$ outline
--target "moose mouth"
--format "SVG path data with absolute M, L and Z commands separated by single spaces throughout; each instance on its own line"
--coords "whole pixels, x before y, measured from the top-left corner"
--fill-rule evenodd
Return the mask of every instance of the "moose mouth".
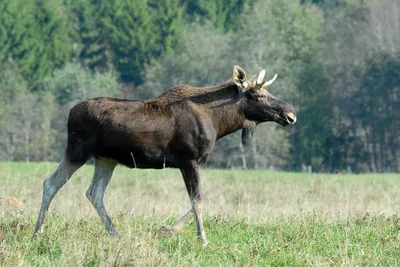
M 293 113 L 291 112 L 285 115 L 277 115 L 277 121 L 280 125 L 285 126 L 291 125 L 295 123 L 297 119 L 296 115 Z

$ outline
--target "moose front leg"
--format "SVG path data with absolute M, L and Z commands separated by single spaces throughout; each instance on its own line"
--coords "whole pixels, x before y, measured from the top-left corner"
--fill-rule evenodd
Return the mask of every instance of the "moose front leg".
M 197 233 L 199 238 L 204 245 L 208 244 L 203 224 L 203 202 L 201 189 L 200 182 L 199 169 L 198 165 L 194 162 L 190 161 L 180 165 L 180 169 L 182 173 L 184 180 L 191 202 L 192 206 L 191 210 L 179 219 L 174 225 L 170 226 L 164 226 L 160 228 L 159 232 L 159 236 L 162 237 L 171 236 L 177 233 L 179 233 L 183 226 L 194 217 L 196 218 L 197 229 Z
M 181 165 L 180 169 L 182 173 L 187 190 L 191 201 L 192 207 L 192 211 L 196 219 L 197 229 L 197 234 L 203 244 L 206 245 L 208 244 L 203 224 L 203 201 L 200 183 L 199 167 L 195 161 L 190 161 Z M 185 215 L 190 218 L 190 214 Z M 185 216 L 184 217 L 181 219 L 185 219 Z

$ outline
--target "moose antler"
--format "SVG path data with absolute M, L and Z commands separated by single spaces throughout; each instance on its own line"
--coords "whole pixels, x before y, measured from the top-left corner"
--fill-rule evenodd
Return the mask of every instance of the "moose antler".
M 251 86 L 252 85 L 250 89 L 253 90 L 258 90 L 262 88 L 264 82 L 263 82 L 265 75 L 265 69 L 262 69 L 264 70 L 260 71 L 255 82 L 256 83 L 252 82 Z
M 278 75 L 279 74 L 275 74 L 275 75 L 271 80 L 267 81 L 263 84 L 262 88 L 265 88 L 272 84 L 276 79 Z
M 265 69 L 263 69 L 258 75 L 256 82 L 252 88 L 252 90 L 257 90 L 264 89 L 270 85 L 274 82 L 278 75 L 279 74 L 275 74 L 275 75 L 271 80 L 267 81 L 264 82 L 265 73 Z

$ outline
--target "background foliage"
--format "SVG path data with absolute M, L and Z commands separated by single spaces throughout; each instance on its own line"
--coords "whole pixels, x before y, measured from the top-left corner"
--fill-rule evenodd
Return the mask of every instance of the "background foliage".
M 82 0 L 35 0 L 28 3 L 24 0 L 0 1 L 0 160 L 24 161 L 59 160 L 65 147 L 65 125 L 68 109 L 78 101 L 95 96 L 114 96 L 141 99 L 155 96 L 175 85 L 184 83 L 199 86 L 217 85 L 230 79 L 233 65 L 238 64 L 253 74 L 265 67 L 269 76 L 279 72 L 279 79 L 271 88 L 271 93 L 294 104 L 298 111 L 299 122 L 293 127 L 284 129 L 274 124 L 260 126 L 250 148 L 241 148 L 238 134 L 221 139 L 208 166 L 226 168 L 267 168 L 299 170 L 310 164 L 315 171 L 336 172 L 351 169 L 356 172 L 375 172 L 400 171 L 400 120 L 398 116 L 400 107 L 400 2 L 395 0 L 337 0 L 333 1 L 251 0 L 220 0 L 211 2 L 200 0 L 134 0 L 128 1 L 116 0 L 104 1 Z

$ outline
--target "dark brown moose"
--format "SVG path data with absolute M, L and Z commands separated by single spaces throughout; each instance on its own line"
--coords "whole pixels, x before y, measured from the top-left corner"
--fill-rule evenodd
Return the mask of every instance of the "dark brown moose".
M 192 204 L 192 209 L 173 225 L 161 227 L 159 234 L 163 236 L 175 234 L 194 216 L 197 224 L 197 234 L 203 244 L 208 243 L 203 225 L 203 202 L 198 168 L 210 158 L 216 141 L 220 138 L 241 129 L 243 144 L 248 143 L 257 125 L 263 122 L 274 121 L 285 127 L 296 122 L 296 113 L 292 105 L 275 97 L 265 89 L 273 83 L 277 76 L 268 81 L 264 81 L 265 69 L 252 78 L 247 79 L 245 71 L 240 66 L 235 66 L 233 72 L 233 80 L 215 87 L 196 88 L 188 85 L 177 86 L 150 100 L 138 101 L 110 98 L 96 98 L 81 102 L 71 109 L 68 120 L 68 141 L 65 154 L 55 172 L 43 183 L 43 197 L 33 237 L 38 231 L 43 232 L 43 222 L 52 199 L 63 185 L 68 181 L 72 174 L 89 160 L 93 158 L 95 167 L 94 176 L 86 195 L 95 208 L 111 235 L 119 235 L 108 215 L 103 202 L 104 193 L 117 164 L 121 164 L 131 168 L 150 168 L 159 169 L 169 167 L 180 169 Z

